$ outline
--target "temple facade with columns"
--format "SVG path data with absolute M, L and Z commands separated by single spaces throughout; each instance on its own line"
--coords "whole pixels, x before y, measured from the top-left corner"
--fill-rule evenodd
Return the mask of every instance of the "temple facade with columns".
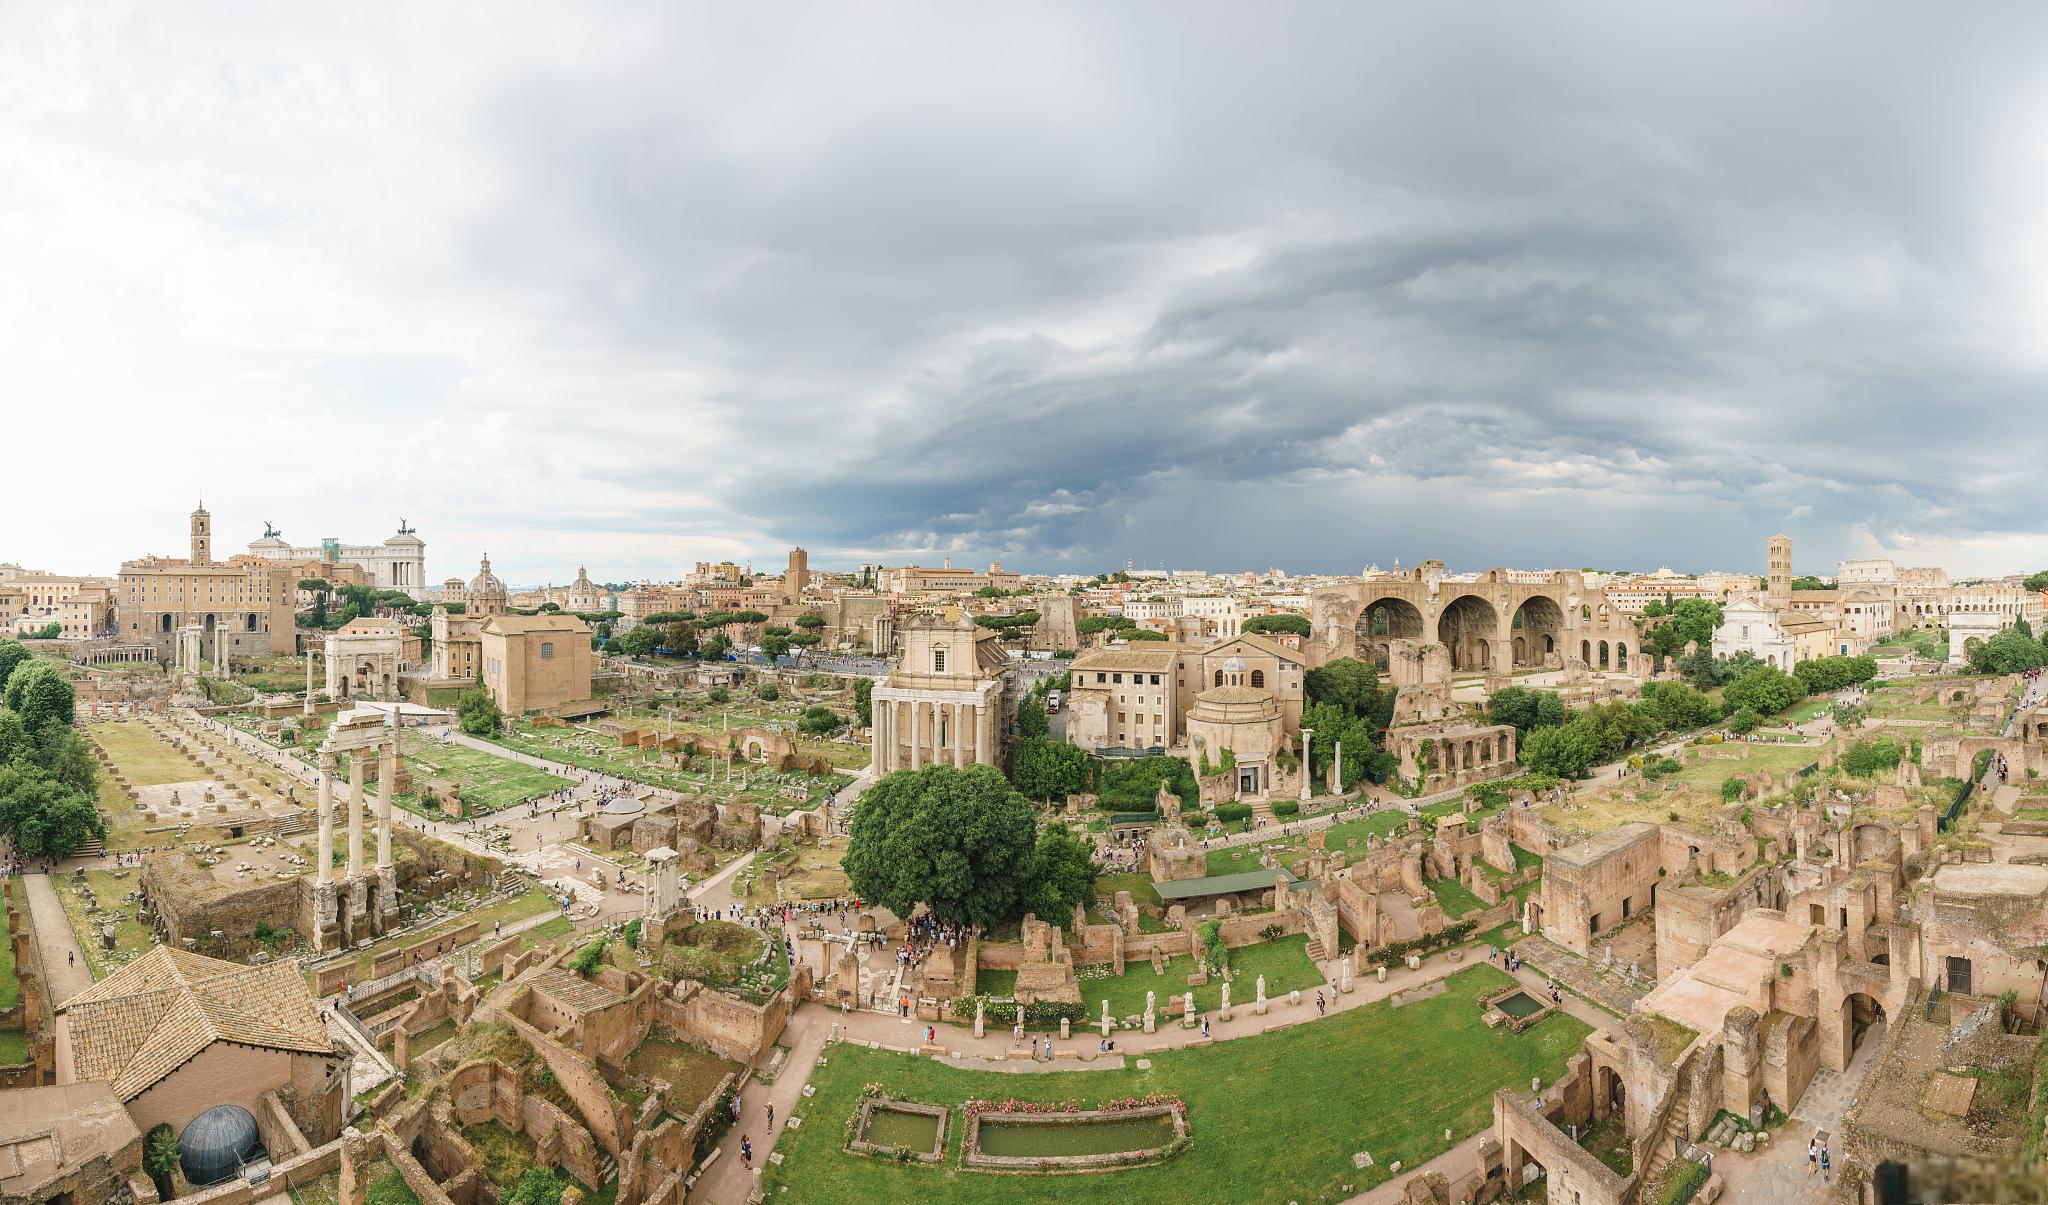
M 942 763 L 958 766 L 1001 763 L 1001 735 L 1005 731 L 1004 694 L 1010 672 L 1009 660 L 992 630 L 975 627 L 968 619 L 914 618 L 899 632 L 899 657 L 894 670 L 873 689 L 871 731 L 876 769 L 881 773 Z

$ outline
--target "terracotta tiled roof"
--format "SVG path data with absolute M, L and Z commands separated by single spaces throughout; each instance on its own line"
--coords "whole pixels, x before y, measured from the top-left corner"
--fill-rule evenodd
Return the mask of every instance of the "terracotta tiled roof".
M 77 1080 L 110 1081 L 119 1100 L 129 1101 L 217 1041 L 312 1054 L 331 1054 L 335 1046 L 294 963 L 246 966 L 165 947 L 157 947 L 63 1004 Z

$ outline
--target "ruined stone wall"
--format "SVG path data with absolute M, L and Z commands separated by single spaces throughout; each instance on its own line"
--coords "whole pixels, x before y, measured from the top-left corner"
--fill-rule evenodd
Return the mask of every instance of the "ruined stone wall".
M 609 1086 L 593 1063 L 548 1037 L 520 1018 L 507 1013 L 502 1015 L 503 1021 L 530 1044 L 555 1076 L 563 1090 L 577 1107 L 593 1136 L 606 1152 L 616 1157 L 622 1152 L 629 1137 L 630 1122 L 624 1117 L 624 1108 L 614 1100 Z
M 787 1020 L 789 1006 L 786 992 L 759 1006 L 688 980 L 678 982 L 675 991 L 658 998 L 654 1017 L 688 1041 L 696 1042 L 729 1059 L 749 1064 L 780 1035 Z
M 212 953 L 220 948 L 207 945 L 211 931 L 222 931 L 229 948 L 221 955 L 248 950 L 258 921 L 274 927 L 290 925 L 306 936 L 312 932 L 313 904 L 310 876 L 286 880 L 267 880 L 231 887 L 215 884 L 211 877 L 180 874 L 174 862 L 187 856 L 180 850 L 166 854 L 146 856 L 140 879 L 141 888 L 166 927 L 169 945 L 178 946 L 188 936 Z
M 1579 864 L 1554 858 L 1546 862 L 1542 881 L 1543 933 L 1549 940 L 1583 955 L 1590 952 L 1592 937 L 1616 926 L 1652 905 L 1661 867 L 1661 840 L 1655 827 L 1649 827 L 1635 837 L 1587 864 Z
M 472 922 L 458 929 L 399 949 L 388 950 L 374 957 L 371 966 L 371 978 L 378 978 L 400 969 L 413 961 L 416 954 L 423 960 L 436 957 L 439 953 L 455 949 L 474 941 L 480 936 L 480 922 Z

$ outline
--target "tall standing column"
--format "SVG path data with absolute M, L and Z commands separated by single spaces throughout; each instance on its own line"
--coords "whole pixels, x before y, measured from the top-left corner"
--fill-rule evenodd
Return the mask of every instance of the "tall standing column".
M 380 870 L 392 867 L 391 836 L 393 783 L 397 773 L 398 762 L 396 733 L 384 747 L 379 766 L 379 786 L 377 798 L 377 866 Z
M 1305 803 L 1311 799 L 1312 771 L 1310 757 L 1310 749 L 1312 730 L 1305 728 L 1301 730 L 1302 743 L 1301 752 L 1301 770 L 1299 800 Z
M 303 716 L 309 719 L 314 715 L 313 654 L 309 646 L 305 654 L 306 672 L 306 684 L 302 712 Z
M 990 760 L 986 754 L 985 740 L 988 723 L 987 717 L 980 705 L 976 704 L 970 708 L 973 718 L 974 740 L 974 759 L 976 764 L 987 764 Z
M 332 816 L 333 802 L 332 781 L 334 769 L 334 754 L 323 748 L 318 754 L 318 857 L 316 869 L 316 885 L 324 886 L 330 882 L 333 847 L 333 831 Z
M 920 702 L 913 698 L 908 704 L 910 723 L 910 769 L 915 770 L 920 769 L 923 765 L 920 738 Z
M 952 705 L 952 721 L 950 734 L 953 751 L 953 762 L 956 769 L 963 769 L 966 764 L 965 754 L 966 750 L 965 705 L 957 702 Z
M 352 881 L 361 874 L 363 844 L 362 815 L 364 804 L 364 762 L 369 749 L 359 748 L 350 752 L 349 779 L 349 792 L 346 804 L 349 822 L 348 841 L 348 876 Z

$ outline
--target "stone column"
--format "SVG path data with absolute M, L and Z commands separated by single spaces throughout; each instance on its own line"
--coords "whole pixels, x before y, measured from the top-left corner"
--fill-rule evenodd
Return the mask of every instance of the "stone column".
M 974 760 L 976 764 L 985 764 L 990 760 L 987 755 L 985 742 L 988 719 L 979 703 L 970 706 L 970 712 L 973 717 L 974 739 Z
M 888 734 L 888 721 L 893 705 L 885 700 L 871 697 L 871 723 L 872 739 L 875 747 L 874 760 L 875 768 L 878 774 L 887 774 L 891 768 L 889 764 L 890 745 Z
M 332 780 L 334 769 L 334 754 L 322 748 L 318 754 L 318 770 L 319 774 L 317 815 L 318 823 L 318 839 L 316 875 L 316 885 L 323 886 L 330 882 L 333 842 L 332 809 L 333 805 Z
M 964 726 L 966 718 L 966 705 L 957 702 L 952 705 L 952 725 L 950 734 L 953 751 L 953 762 L 956 769 L 963 769 L 966 764 L 966 746 L 967 740 Z
M 398 769 L 398 745 L 394 732 L 389 741 L 383 748 L 379 764 L 379 786 L 377 798 L 377 866 L 380 870 L 392 868 L 391 837 L 393 783 Z
M 1301 732 L 1302 743 L 1301 748 L 1301 766 L 1299 798 L 1304 804 L 1310 800 L 1312 773 L 1310 757 L 1310 750 L 1312 730 L 1304 728 Z
M 306 670 L 306 685 L 302 711 L 302 715 L 308 719 L 312 718 L 315 712 L 314 702 L 313 673 L 313 653 L 309 647 L 305 654 Z
M 923 766 L 920 738 L 920 701 L 913 699 L 908 702 L 910 721 L 910 768 L 915 771 Z
M 349 825 L 348 838 L 348 877 L 353 880 L 361 874 L 363 849 L 362 812 L 364 807 L 363 768 L 369 750 L 360 748 L 350 752 L 349 789 L 347 803 Z

